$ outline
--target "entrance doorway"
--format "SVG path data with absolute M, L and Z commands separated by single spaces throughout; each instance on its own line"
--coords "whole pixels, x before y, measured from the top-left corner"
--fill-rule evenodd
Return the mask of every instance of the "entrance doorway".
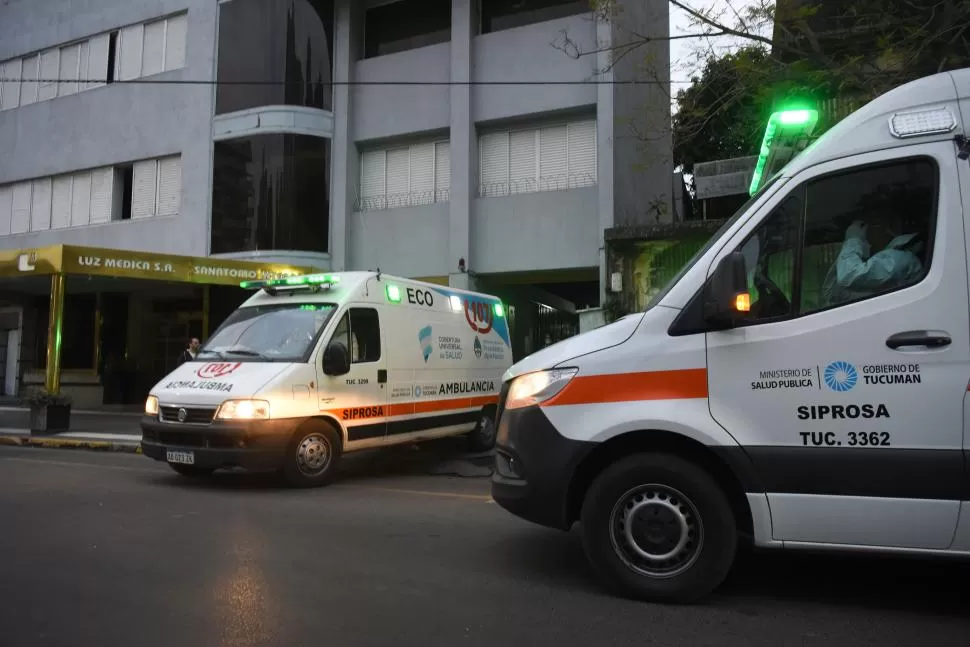
M 6 342 L 4 350 L 5 355 L 4 362 L 4 389 L 3 394 L 9 396 L 16 396 L 18 388 L 18 371 L 20 351 L 20 329 L 8 329 L 6 336 Z
M 19 385 L 19 373 L 21 349 L 21 312 L 19 308 L 13 307 L 0 308 L 0 395 L 10 397 L 18 395 Z

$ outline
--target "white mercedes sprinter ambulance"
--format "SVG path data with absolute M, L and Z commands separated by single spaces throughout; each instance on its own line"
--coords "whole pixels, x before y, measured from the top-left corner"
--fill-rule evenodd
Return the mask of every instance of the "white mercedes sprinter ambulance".
M 186 362 L 154 386 L 147 399 L 142 424 L 142 453 L 188 476 L 207 475 L 219 468 L 279 469 L 293 486 L 320 486 L 332 479 L 342 453 L 467 433 L 473 450 L 491 449 L 495 435 L 494 417 L 503 372 L 510 367 L 512 354 L 504 307 L 497 297 L 369 272 L 348 272 L 243 282 L 242 287 L 257 290 L 214 333 L 193 361 Z
M 970 68 L 920 79 L 883 95 L 845 119 L 798 155 L 723 226 L 644 311 L 545 349 L 514 365 L 503 378 L 492 492 L 496 503 L 527 520 L 564 530 L 580 521 L 586 555 L 605 582 L 626 595 L 661 601 L 693 601 L 716 589 L 731 568 L 739 538 L 750 538 L 756 546 L 913 554 L 970 556 L 970 398 L 970 305 L 968 263 L 970 200 Z M 776 125 L 801 121 L 804 112 L 777 115 Z

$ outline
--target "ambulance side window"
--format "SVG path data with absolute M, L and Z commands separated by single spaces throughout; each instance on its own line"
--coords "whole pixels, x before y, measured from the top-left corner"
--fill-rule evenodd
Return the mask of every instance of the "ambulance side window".
M 376 310 L 372 308 L 351 308 L 341 319 L 331 339 L 331 343 L 339 342 L 345 346 L 349 351 L 352 364 L 376 362 L 381 358 L 381 338 L 379 320 L 379 316 Z
M 799 188 L 771 213 L 738 249 L 745 256 L 749 290 L 752 302 L 750 316 L 746 318 L 746 323 L 763 323 L 792 316 L 794 312 L 795 263 L 798 247 L 802 208 L 802 192 Z
M 372 308 L 353 308 L 349 311 L 350 321 L 350 331 L 354 344 L 351 354 L 351 363 L 366 363 L 379 361 L 381 357 L 381 336 L 378 311 Z
M 349 313 L 345 313 L 341 318 L 330 340 L 329 344 L 341 343 L 349 352 L 351 348 L 350 336 Z
M 805 223 L 799 314 L 806 314 L 869 298 L 915 284 L 925 277 L 930 265 L 930 254 L 934 231 L 938 177 L 935 163 L 930 158 L 912 158 L 871 166 L 851 169 L 814 180 L 807 184 Z

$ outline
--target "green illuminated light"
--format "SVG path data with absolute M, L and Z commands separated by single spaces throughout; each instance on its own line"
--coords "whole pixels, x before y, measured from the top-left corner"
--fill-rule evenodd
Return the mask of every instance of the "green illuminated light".
M 505 312 L 504 307 L 501 303 L 496 303 L 494 307 L 494 312 L 497 317 L 504 317 Z
M 292 276 L 279 279 L 269 280 L 245 281 L 240 283 L 240 288 L 247 289 L 272 288 L 282 286 L 321 285 L 333 285 L 340 282 L 340 276 L 331 274 L 309 274 L 311 275 Z
M 386 294 L 388 301 L 393 303 L 397 303 L 401 301 L 401 294 L 399 286 L 388 284 L 386 288 Z
M 812 111 L 808 110 L 788 110 L 780 113 L 779 120 L 782 125 L 803 125 L 812 120 Z
M 818 121 L 818 111 L 814 109 L 791 109 L 775 112 L 770 116 L 760 148 L 759 155 L 749 188 L 749 195 L 754 195 L 761 186 L 764 175 L 776 138 L 781 134 L 793 136 L 806 136 L 811 133 Z
M 306 285 L 329 284 L 334 284 L 340 282 L 340 277 L 335 275 L 327 274 L 314 274 L 308 275 L 289 277 L 285 278 L 273 283 L 285 285 Z

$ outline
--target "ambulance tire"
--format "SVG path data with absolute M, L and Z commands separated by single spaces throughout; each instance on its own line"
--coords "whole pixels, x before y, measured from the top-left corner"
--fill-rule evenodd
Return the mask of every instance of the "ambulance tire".
M 495 445 L 497 431 L 495 421 L 495 410 L 491 407 L 486 407 L 480 413 L 475 429 L 467 434 L 467 439 L 468 451 L 475 453 L 490 451 Z
M 169 463 L 169 465 L 175 472 L 184 477 L 199 478 L 208 477 L 212 475 L 215 470 L 212 468 L 207 468 L 191 465 Z
M 342 453 L 342 446 L 339 433 L 328 423 L 321 421 L 313 421 L 302 426 L 295 432 L 287 449 L 283 465 L 280 471 L 287 483 L 292 487 L 302 488 L 319 487 L 330 483 L 335 477 Z
M 605 469 L 593 482 L 585 497 L 581 513 L 582 540 L 587 557 L 600 578 L 611 588 L 628 597 L 656 602 L 690 603 L 699 600 L 721 584 L 731 569 L 737 548 L 737 525 L 730 503 L 713 477 L 698 466 L 676 455 L 658 453 L 629 456 Z

